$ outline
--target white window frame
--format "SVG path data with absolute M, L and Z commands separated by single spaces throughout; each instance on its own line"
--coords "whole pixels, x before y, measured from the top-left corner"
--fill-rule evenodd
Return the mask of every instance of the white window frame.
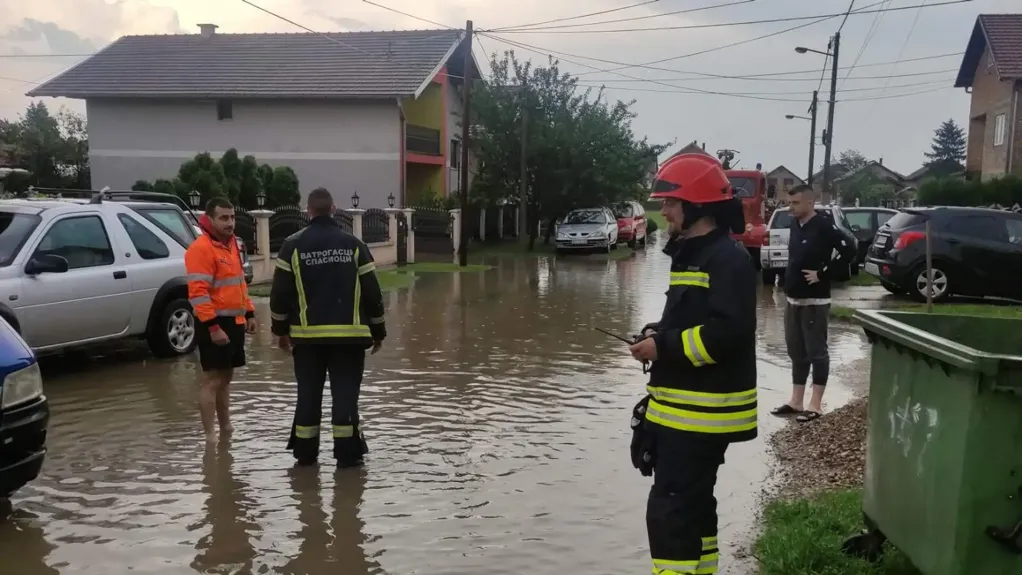
M 996 116 L 995 121 L 993 145 L 996 146 L 1000 146 L 1005 143 L 1006 129 L 1006 114 L 1001 113 Z

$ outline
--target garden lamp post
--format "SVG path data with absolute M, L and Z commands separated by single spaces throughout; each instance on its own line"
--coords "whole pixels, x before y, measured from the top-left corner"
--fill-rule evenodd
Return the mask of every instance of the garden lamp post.
M 392 192 L 387 198 L 389 208 L 394 208 L 396 200 L 396 199 Z
M 259 190 L 256 195 L 257 208 L 261 209 L 264 207 L 266 196 L 265 192 L 263 190 Z
M 352 208 L 358 208 L 360 198 L 359 197 L 356 190 L 351 197 L 351 200 Z
M 189 198 L 192 209 L 198 209 L 200 204 L 201 199 L 201 195 L 199 191 L 193 189 L 189 194 Z

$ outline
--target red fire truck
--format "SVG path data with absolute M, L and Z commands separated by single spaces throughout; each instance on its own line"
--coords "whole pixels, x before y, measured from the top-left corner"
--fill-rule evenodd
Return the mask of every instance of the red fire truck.
M 771 215 L 767 213 L 767 177 L 761 170 L 761 165 L 757 163 L 756 170 L 748 170 L 734 169 L 726 170 L 726 174 L 733 188 L 734 194 L 742 201 L 745 223 L 745 231 L 741 234 L 733 234 L 732 237 L 741 242 L 748 250 L 756 268 L 760 267 L 760 250 L 768 241 L 768 233 L 765 225 Z

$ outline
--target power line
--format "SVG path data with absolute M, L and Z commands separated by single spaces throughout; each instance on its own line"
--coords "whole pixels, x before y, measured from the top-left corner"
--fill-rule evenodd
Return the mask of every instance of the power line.
M 847 20 L 851 13 L 854 6 L 856 0 L 851 0 L 848 9 L 845 13 L 844 18 L 839 26 L 838 33 L 842 30 Z
M 416 72 L 428 74 L 431 70 L 424 70 L 413 67 L 397 61 L 387 56 L 373 53 L 351 45 L 340 40 L 328 34 L 316 31 L 290 19 L 258 5 L 248 0 L 239 0 L 242 2 L 267 14 L 281 20 L 291 24 L 307 32 L 321 36 L 329 41 L 376 59 L 378 59 L 399 67 L 403 67 Z M 437 76 L 446 76 L 450 78 L 463 79 L 463 77 L 440 72 Z
M 393 8 L 368 0 L 362 0 L 363 2 L 397 14 L 416 19 L 441 27 L 451 29 L 456 29 L 454 27 L 417 16 Z
M 744 96 L 761 95 L 775 95 L 779 96 L 788 95 L 805 95 L 805 90 L 798 91 L 785 91 L 781 92 L 777 91 L 729 92 L 730 95 L 740 95 Z M 948 85 L 952 78 L 947 78 L 938 80 L 932 80 L 924 82 L 918 82 L 893 86 L 890 88 L 903 88 L 927 86 L 932 87 L 938 85 Z M 605 87 L 616 90 L 632 90 L 651 91 L 647 90 L 625 87 L 607 86 L 601 83 L 579 83 L 578 85 L 584 87 Z M 862 92 L 883 90 L 883 86 L 875 86 L 871 87 L 849 88 L 840 92 Z M 684 90 L 651 90 L 653 91 L 667 93 L 684 93 Z
M 912 23 L 899 51 L 898 56 L 891 69 L 890 73 L 892 76 L 902 60 L 902 57 L 917 24 L 922 11 L 920 8 L 915 15 Z M 875 110 L 875 104 L 874 106 L 867 115 L 867 119 L 870 118 Z M 890 81 L 889 78 L 885 84 L 885 90 Z M 922 4 L 924 4 L 929 0 L 923 0 Z
M 838 16 L 827 16 L 805 23 L 799 24 L 795 26 L 756 37 L 685 54 L 642 63 L 638 66 L 645 66 L 692 57 L 758 41 L 815 25 L 837 17 Z M 613 69 L 611 71 L 623 69 L 635 66 L 634 64 L 627 64 L 622 67 Z M 881 4 L 883 0 L 863 8 L 864 9 Z
M 734 0 L 727 2 L 705 6 L 678 10 L 642 16 L 601 21 L 597 22 L 572 24 L 559 26 L 543 27 L 537 27 L 526 29 L 510 28 L 512 29 L 498 29 L 492 30 L 498 32 L 530 32 L 538 30 L 557 30 L 606 24 L 627 22 L 658 18 L 723 8 L 754 2 L 756 0 Z M 481 32 L 488 31 L 483 29 Z
M 558 22 L 562 22 L 585 18 L 612 13 L 655 3 L 660 0 L 645 0 L 640 2 L 613 9 L 604 10 L 576 16 L 561 18 L 521 25 L 504 27 L 495 29 L 488 31 L 502 31 L 514 29 L 529 28 L 535 26 L 540 26 Z M 484 30 L 480 30 L 482 33 Z
M 753 76 L 733 76 L 713 75 L 709 77 L 659 77 L 650 79 L 667 82 L 674 81 L 712 81 L 719 80 L 788 82 L 817 82 L 817 78 L 789 78 L 785 77 L 765 78 Z M 927 72 L 905 73 L 894 75 L 857 76 L 849 78 L 849 80 L 882 80 L 886 79 L 937 75 L 941 74 L 956 73 L 958 69 L 945 69 Z M 591 80 L 587 79 L 583 81 L 600 82 L 625 82 L 629 80 L 611 78 L 607 79 Z M 776 76 L 779 73 L 771 73 Z
M 552 29 L 504 30 L 501 34 L 522 33 L 549 34 L 586 34 L 625 33 L 655 31 L 707 29 L 786 22 L 813 20 L 818 19 L 827 19 L 845 16 L 845 12 L 831 14 L 824 14 L 808 16 L 794 16 L 766 19 L 731 22 L 696 24 L 640 28 L 624 28 L 601 30 L 556 30 Z M 947 0 L 947 1 L 935 4 L 887 8 L 886 11 L 898 11 L 915 9 L 921 7 L 932 8 L 971 2 L 974 0 Z M 853 15 L 873 14 L 883 10 L 860 9 L 849 13 Z
M 887 11 L 881 6 L 881 11 L 876 14 L 868 30 L 865 38 L 852 64 L 844 78 L 841 82 L 839 88 L 843 85 L 854 69 L 863 55 L 879 27 L 879 25 Z M 888 0 L 887 7 L 889 9 L 891 0 Z
M 574 74 L 578 77 L 588 74 L 604 72 L 614 74 L 621 70 L 636 68 L 695 75 L 713 79 L 761 79 L 765 76 L 785 76 L 797 73 L 815 73 L 815 70 L 792 72 L 783 72 L 738 76 L 697 72 L 690 72 L 640 64 L 630 64 L 616 61 L 564 52 L 522 42 L 513 41 L 490 34 L 482 34 L 490 38 L 509 45 L 517 45 L 524 49 L 547 56 L 554 55 L 563 56 L 565 60 L 570 62 L 569 58 L 579 58 L 605 64 L 618 65 L 616 68 L 603 69 L 583 64 L 584 67 L 589 68 L 594 71 Z M 772 81 L 803 81 L 806 79 L 790 78 L 779 78 Z M 936 57 L 944 57 L 947 55 L 940 55 Z

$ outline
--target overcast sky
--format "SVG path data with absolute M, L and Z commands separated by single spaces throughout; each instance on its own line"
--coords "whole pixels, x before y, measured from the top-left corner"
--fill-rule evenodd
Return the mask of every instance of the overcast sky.
M 495 32 L 482 36 L 474 48 L 481 63 L 488 53 L 512 48 L 493 36 L 533 46 L 539 52 L 561 52 L 562 68 L 593 84 L 607 83 L 609 98 L 635 101 L 634 132 L 660 144 L 676 140 L 675 148 L 696 139 L 710 150 L 737 148 L 742 167 L 785 165 L 803 177 L 807 168 L 809 123 L 802 120 L 786 120 L 784 114 L 805 114 L 811 93 L 819 84 L 819 72 L 763 76 L 770 80 L 741 80 L 700 77 L 697 73 L 733 76 L 822 69 L 824 56 L 793 52 L 800 45 L 824 51 L 842 19 L 835 18 L 761 40 L 656 64 L 657 70 L 607 63 L 640 64 L 667 59 L 761 36 L 811 22 L 806 20 L 734 26 L 604 33 L 567 33 L 581 30 L 674 27 L 832 14 L 846 10 L 850 0 L 659 0 L 654 3 L 560 25 L 649 16 L 686 9 L 733 3 L 721 8 L 602 25 L 524 33 Z M 874 66 L 868 65 L 964 51 L 977 14 L 1022 11 L 1020 0 L 973 0 L 963 4 L 850 16 L 843 28 L 839 63 L 843 68 L 859 62 L 846 83 L 847 70 L 840 71 L 835 123 L 835 154 L 851 147 L 906 174 L 919 167 L 936 127 L 948 117 L 967 127 L 969 96 L 952 87 L 961 56 Z M 219 33 L 300 31 L 295 26 L 234 0 L 0 0 L 0 55 L 22 54 L 33 57 L 0 57 L 0 117 L 14 119 L 30 101 L 23 93 L 81 59 L 85 55 L 126 34 L 196 33 L 198 22 L 216 22 Z M 573 16 L 634 4 L 640 0 L 515 0 L 380 0 L 381 4 L 446 25 L 460 27 L 470 18 L 477 29 L 487 30 Z M 259 5 L 318 31 L 381 30 L 437 27 L 357 0 L 252 0 Z M 948 0 L 888 0 L 881 7 L 919 6 Z M 83 111 L 81 101 L 44 99 L 54 110 L 62 104 Z M 544 64 L 547 57 L 518 47 L 518 55 Z M 879 0 L 856 0 L 855 7 L 861 10 Z M 817 166 L 822 165 L 823 147 L 818 148 Z M 592 69 L 620 68 L 617 72 L 596 72 Z M 820 96 L 829 89 L 829 71 Z M 827 108 L 821 104 L 821 131 Z M 855 78 L 912 74 L 893 78 Z M 719 94 L 745 94 L 754 98 Z

